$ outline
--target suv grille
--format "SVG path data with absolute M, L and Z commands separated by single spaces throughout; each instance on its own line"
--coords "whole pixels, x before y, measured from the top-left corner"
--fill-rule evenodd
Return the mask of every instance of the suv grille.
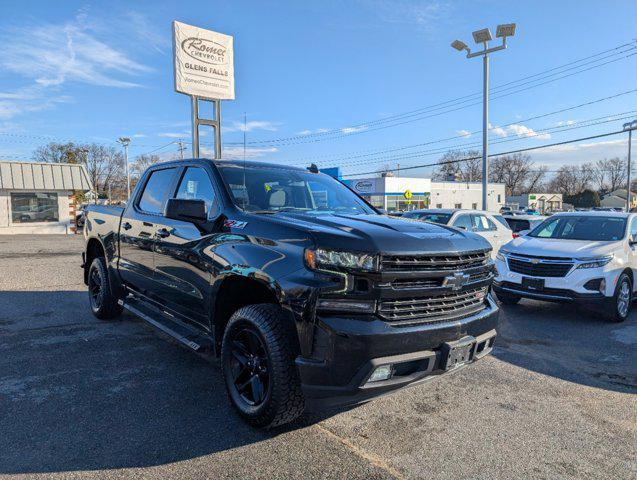
M 380 302 L 378 313 L 380 317 L 389 322 L 404 323 L 432 323 L 461 318 L 473 314 L 486 308 L 484 300 L 488 290 L 487 286 L 473 289 L 423 298 L 408 298 L 396 300 L 385 300 Z
M 444 270 L 458 270 L 482 266 L 490 259 L 490 252 L 487 251 L 456 255 L 452 254 L 407 256 L 405 255 L 393 255 L 383 256 L 381 262 L 381 269 L 384 271 L 421 271 Z
M 513 272 L 528 276 L 543 277 L 565 277 L 567 273 L 572 269 L 574 263 L 556 261 L 552 260 L 548 261 L 540 258 L 534 259 L 523 259 L 510 257 L 508 260 L 509 269 Z M 538 263 L 533 263 L 533 260 L 540 262 Z

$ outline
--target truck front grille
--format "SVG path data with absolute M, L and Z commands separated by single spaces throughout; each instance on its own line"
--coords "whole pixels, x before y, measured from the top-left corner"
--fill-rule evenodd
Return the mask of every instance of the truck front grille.
M 569 262 L 542 259 L 540 258 L 510 258 L 508 260 L 509 269 L 513 272 L 528 276 L 561 278 L 566 276 L 573 266 L 573 263 Z
M 438 288 L 444 285 L 445 276 L 429 278 L 422 278 L 410 279 L 412 278 L 394 280 L 391 285 L 394 290 L 403 290 L 426 289 Z M 470 274 L 469 283 L 475 283 L 485 281 L 491 279 L 492 275 L 491 271 L 484 271 Z
M 433 323 L 458 319 L 474 314 L 486 308 L 485 297 L 488 291 L 488 286 L 434 296 L 384 300 L 379 303 L 378 315 L 388 322 L 403 324 L 424 323 Z
M 481 251 L 462 254 L 417 255 L 386 255 L 382 257 L 381 264 L 381 270 L 395 272 L 405 271 L 409 272 L 418 271 L 429 271 L 436 270 L 440 271 L 451 270 L 461 270 L 485 265 L 490 258 L 490 251 Z

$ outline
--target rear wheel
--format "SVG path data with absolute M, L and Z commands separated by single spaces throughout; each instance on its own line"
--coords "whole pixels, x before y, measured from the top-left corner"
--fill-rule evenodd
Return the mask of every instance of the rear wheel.
M 497 298 L 502 304 L 509 305 L 514 305 L 518 304 L 522 297 L 515 295 L 499 293 L 496 293 Z
M 290 422 L 300 415 L 304 408 L 304 401 L 300 386 L 300 382 L 294 361 L 291 332 L 287 328 L 286 320 L 279 306 L 268 304 L 259 304 L 241 308 L 231 317 L 223 336 L 221 355 L 221 366 L 228 393 L 233 405 L 241 416 L 251 424 L 258 427 L 273 427 Z
M 612 302 L 613 306 L 610 313 L 608 315 L 608 319 L 614 322 L 623 322 L 627 318 L 631 308 L 632 302 L 632 283 L 629 276 L 623 272 L 618 280 Z
M 104 257 L 97 257 L 92 262 L 89 268 L 88 277 L 88 290 L 91 309 L 93 315 L 99 319 L 111 319 L 119 316 L 122 312 L 122 307 L 118 304 L 117 299 L 111 292 L 110 283 L 107 266 Z

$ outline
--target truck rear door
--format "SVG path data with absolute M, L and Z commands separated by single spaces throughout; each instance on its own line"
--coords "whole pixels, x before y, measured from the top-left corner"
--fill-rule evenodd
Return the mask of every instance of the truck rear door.
M 122 217 L 120 228 L 120 250 L 119 269 L 121 277 L 126 284 L 146 295 L 152 295 L 153 287 L 154 263 L 153 252 L 158 226 L 161 222 L 164 206 L 167 199 L 174 191 L 177 180 L 176 175 L 178 168 L 173 167 L 161 169 L 153 169 L 142 178 L 143 185 L 137 189 L 134 196 L 130 201 Z

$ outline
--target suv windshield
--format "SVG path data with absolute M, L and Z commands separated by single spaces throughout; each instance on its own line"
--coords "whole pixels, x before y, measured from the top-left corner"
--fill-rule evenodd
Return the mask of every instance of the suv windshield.
M 547 220 L 534 229 L 528 236 L 539 238 L 597 241 L 616 241 L 622 239 L 624 236 L 626 225 L 626 219 L 621 217 L 581 216 L 559 216 Z
M 301 170 L 249 165 L 244 169 L 240 164 L 217 165 L 236 205 L 248 212 L 273 213 L 288 211 L 311 214 L 345 214 L 349 215 L 376 214 L 376 212 L 354 193 L 345 186 L 330 176 Z

